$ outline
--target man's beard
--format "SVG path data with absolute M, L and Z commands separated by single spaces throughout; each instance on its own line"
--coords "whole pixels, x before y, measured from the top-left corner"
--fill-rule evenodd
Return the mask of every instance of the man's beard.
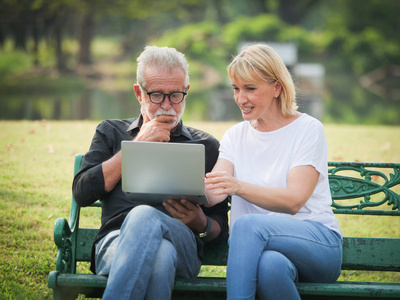
M 149 119 L 152 120 L 157 117 L 161 115 L 169 115 L 174 116 L 177 118 L 175 122 L 173 123 L 172 128 L 173 129 L 178 126 L 179 123 L 183 114 L 185 107 L 185 99 L 182 104 L 180 113 L 177 115 L 176 111 L 171 107 L 169 110 L 165 110 L 161 108 L 160 108 L 155 112 L 157 113 L 151 114 L 149 111 L 147 105 L 145 101 L 143 101 L 142 112 L 144 109 L 144 111 Z

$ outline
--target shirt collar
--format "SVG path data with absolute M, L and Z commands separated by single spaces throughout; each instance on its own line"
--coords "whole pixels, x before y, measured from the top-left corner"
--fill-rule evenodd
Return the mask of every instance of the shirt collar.
M 191 140 L 192 138 L 193 137 L 185 125 L 184 127 L 182 120 L 181 120 L 177 128 L 174 132 L 171 132 L 171 136 L 177 137 L 181 135 L 182 135 Z M 133 121 L 130 125 L 127 130 L 127 132 L 136 129 L 140 129 L 143 123 L 143 116 L 141 115 Z
M 140 116 L 133 121 L 127 129 L 126 132 L 131 131 L 137 128 L 137 129 L 141 129 L 139 128 L 141 127 L 143 123 L 143 118 L 141 114 Z

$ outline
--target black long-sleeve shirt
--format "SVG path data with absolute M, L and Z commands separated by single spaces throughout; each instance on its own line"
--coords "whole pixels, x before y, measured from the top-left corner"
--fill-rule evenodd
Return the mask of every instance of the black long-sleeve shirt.
M 102 208 L 101 227 L 95 241 L 95 243 L 105 236 L 107 233 L 120 228 L 124 219 L 131 209 L 140 204 L 145 204 L 145 202 L 135 201 L 128 200 L 122 190 L 120 180 L 111 192 L 105 190 L 104 179 L 102 169 L 102 163 L 116 154 L 121 148 L 121 142 L 124 140 L 131 140 L 136 137 L 142 124 L 142 116 L 135 118 L 124 120 L 106 120 L 99 124 L 94 135 L 89 151 L 85 155 L 82 162 L 81 168 L 74 178 L 73 185 L 73 193 L 75 201 L 81 206 L 88 206 L 100 198 Z M 207 133 L 194 128 L 184 126 L 181 121 L 176 131 L 172 132 L 170 142 L 177 143 L 190 143 L 203 144 L 205 147 L 205 168 L 206 172 L 210 172 L 217 160 L 218 156 L 219 141 Z M 228 234 L 227 199 L 221 203 L 209 208 L 202 206 L 204 213 L 219 223 L 221 230 L 220 236 L 212 241 L 214 243 L 225 241 Z M 203 254 L 203 242 L 196 234 L 197 240 L 197 244 L 199 257 L 202 258 Z M 154 207 L 162 211 L 169 215 L 169 214 L 161 204 Z

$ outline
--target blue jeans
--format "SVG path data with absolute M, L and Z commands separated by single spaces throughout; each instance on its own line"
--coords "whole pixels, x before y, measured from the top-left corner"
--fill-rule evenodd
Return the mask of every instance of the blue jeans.
M 331 230 L 319 222 L 307 221 L 302 221 L 291 218 L 258 214 L 248 214 L 238 218 L 233 227 L 229 242 L 229 253 L 227 267 L 227 289 L 228 299 L 254 299 L 256 292 L 261 299 L 301 299 L 294 282 L 335 282 L 340 275 L 342 258 L 342 240 L 339 234 Z
M 131 210 L 124 221 L 120 230 L 111 232 L 96 244 L 96 274 L 109 275 L 107 286 L 102 299 L 171 299 L 175 276 L 187 278 L 196 277 L 201 267 L 201 262 L 197 254 L 197 245 L 193 232 L 179 220 L 172 218 L 152 207 L 141 205 Z

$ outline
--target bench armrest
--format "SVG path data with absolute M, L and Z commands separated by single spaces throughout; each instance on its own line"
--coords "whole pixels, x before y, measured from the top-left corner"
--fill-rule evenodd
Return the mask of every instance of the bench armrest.
M 66 219 L 62 218 L 57 218 L 54 229 L 54 240 L 58 250 L 56 262 L 56 270 L 62 273 L 71 273 L 72 263 L 72 243 L 70 239 L 72 234 L 71 230 L 68 223 Z

